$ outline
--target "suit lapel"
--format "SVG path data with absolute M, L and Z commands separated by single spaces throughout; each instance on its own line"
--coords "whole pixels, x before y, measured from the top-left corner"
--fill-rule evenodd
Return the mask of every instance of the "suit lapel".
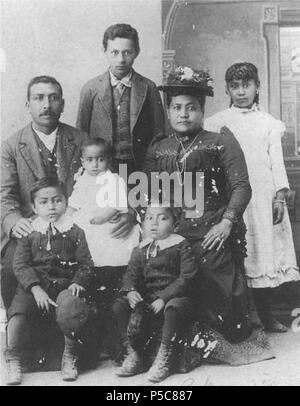
M 70 132 L 60 123 L 58 128 L 57 137 L 57 166 L 58 164 L 57 171 L 58 177 L 62 182 L 66 182 L 67 178 L 70 171 L 71 165 L 75 151 L 77 146 L 74 137 L 74 135 Z
M 130 108 L 130 123 L 131 133 L 132 133 L 138 117 L 140 113 L 147 94 L 147 85 L 139 75 L 134 71 L 133 70 L 132 79 L 131 97 Z
M 99 77 L 98 86 L 97 91 L 98 97 L 104 109 L 111 120 L 112 120 L 113 108 L 112 92 L 110 82 L 109 72 L 105 72 L 104 74 Z
M 45 170 L 42 161 L 41 157 L 35 137 L 31 123 L 25 129 L 20 140 L 19 145 L 19 151 L 29 168 L 37 179 L 40 179 L 45 176 Z

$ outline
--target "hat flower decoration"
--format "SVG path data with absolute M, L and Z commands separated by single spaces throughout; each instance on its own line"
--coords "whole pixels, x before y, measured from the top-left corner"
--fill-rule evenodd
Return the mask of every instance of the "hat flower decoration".
M 207 96 L 213 96 L 213 88 L 212 86 L 213 80 L 207 70 L 195 70 L 189 67 L 178 66 L 174 67 L 167 72 L 165 77 L 167 82 L 163 85 L 158 87 L 160 90 L 168 92 L 169 91 L 173 91 L 179 88 L 192 88 Z

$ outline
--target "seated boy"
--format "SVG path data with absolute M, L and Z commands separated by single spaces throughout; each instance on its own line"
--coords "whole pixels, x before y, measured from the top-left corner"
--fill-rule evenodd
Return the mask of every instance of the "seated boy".
M 12 385 L 21 383 L 21 354 L 30 342 L 30 330 L 31 322 L 38 319 L 43 320 L 56 318 L 59 327 L 64 334 L 65 346 L 62 361 L 62 379 L 67 380 L 76 380 L 78 375 L 76 343 L 88 318 L 89 308 L 80 297 L 88 288 L 90 277 L 90 270 L 93 265 L 83 230 L 73 223 L 71 219 L 65 215 L 67 205 L 66 192 L 63 184 L 55 178 L 44 178 L 36 182 L 31 192 L 31 200 L 34 212 L 37 216 L 32 223 L 33 230 L 28 236 L 18 240 L 13 262 L 13 269 L 18 282 L 17 290 L 8 312 L 7 341 L 6 356 L 8 377 L 7 384 Z

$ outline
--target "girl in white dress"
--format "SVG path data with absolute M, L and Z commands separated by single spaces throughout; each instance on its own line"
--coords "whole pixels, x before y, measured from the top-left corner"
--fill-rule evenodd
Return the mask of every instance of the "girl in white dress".
M 204 126 L 205 130 L 219 132 L 224 125 L 234 133 L 242 148 L 246 159 L 252 191 L 252 198 L 244 214 L 244 218 L 247 228 L 247 257 L 245 261 L 246 274 L 248 285 L 252 289 L 257 311 L 267 331 L 284 332 L 288 329 L 277 321 L 271 313 L 271 289 L 287 282 L 300 280 L 299 270 L 297 266 L 290 222 L 285 200 L 289 186 L 283 159 L 281 140 L 285 130 L 284 123 L 274 118 L 269 114 L 263 111 L 258 103 L 260 82 L 257 69 L 253 64 L 245 62 L 235 64 L 228 68 L 225 77 L 228 94 L 231 100 L 230 108 L 216 114 L 206 120 Z

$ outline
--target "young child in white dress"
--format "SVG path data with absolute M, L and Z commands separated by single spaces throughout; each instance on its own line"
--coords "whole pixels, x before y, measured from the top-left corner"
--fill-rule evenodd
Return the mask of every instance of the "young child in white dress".
M 109 330 L 109 325 L 111 305 L 118 296 L 124 274 L 126 270 L 133 248 L 139 244 L 139 226 L 135 225 L 129 235 L 125 238 L 114 238 L 111 234 L 115 226 L 114 222 L 118 213 L 128 212 L 126 185 L 123 179 L 117 174 L 110 171 L 109 167 L 112 157 L 112 148 L 103 138 L 90 138 L 83 143 L 81 156 L 82 167 L 75 176 L 76 180 L 73 192 L 69 199 L 68 213 L 72 215 L 73 221 L 84 230 L 94 264 L 94 278 L 92 282 L 91 292 L 99 314 L 99 326 L 96 330 L 101 331 L 101 339 L 111 341 L 105 332 Z M 105 352 L 110 352 L 110 348 L 105 348 Z
M 107 144 L 105 140 L 101 138 L 88 139 L 83 145 L 82 150 L 82 167 L 75 176 L 76 180 L 73 192 L 69 199 L 69 209 L 68 213 L 72 215 L 73 219 L 85 232 L 88 244 L 95 266 L 95 267 L 114 266 L 126 266 L 129 261 L 132 249 L 139 243 L 139 226 L 135 227 L 126 239 L 112 238 L 111 232 L 115 225 L 109 222 L 118 213 L 123 213 L 128 211 L 127 202 L 126 183 L 118 174 L 110 172 L 109 163 L 112 157 L 112 151 L 111 146 Z
M 259 91 L 260 83 L 257 69 L 253 64 L 245 62 L 235 64 L 228 68 L 225 77 L 228 94 L 231 100 L 230 108 L 216 114 L 206 120 L 204 126 L 205 130 L 219 132 L 224 125 L 234 133 L 242 148 L 246 159 L 252 191 L 252 198 L 244 214 L 244 218 L 247 228 L 247 257 L 245 261 L 246 274 L 248 286 L 253 289 L 253 294 L 258 314 L 267 331 L 284 332 L 288 329 L 277 321 L 271 313 L 271 289 L 287 282 L 300 280 L 299 270 L 297 266 L 290 222 L 285 200 L 289 185 L 284 164 L 281 142 L 285 129 L 284 123 L 274 118 L 269 114 L 263 111 L 259 104 Z

